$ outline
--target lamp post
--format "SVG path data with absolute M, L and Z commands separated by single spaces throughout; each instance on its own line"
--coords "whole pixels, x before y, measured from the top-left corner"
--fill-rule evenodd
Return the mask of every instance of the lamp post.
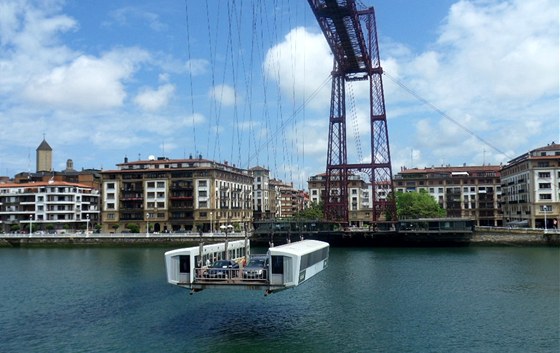
M 248 246 L 248 239 L 247 228 L 245 220 L 245 215 L 243 215 L 242 218 L 243 222 L 244 238 L 245 255 L 245 259 L 247 262 L 250 256 Z
M 146 216 L 146 224 L 147 222 L 146 231 L 146 237 L 149 237 L 149 219 L 150 215 L 147 211 Z
M 88 213 L 86 216 L 86 237 L 88 237 L 89 231 L 89 226 L 90 216 Z
M 546 205 L 543 206 L 544 218 L 544 233 L 547 233 L 547 216 L 548 206 Z
M 225 232 L 225 246 L 224 244 L 225 258 L 227 260 L 229 260 L 228 247 L 228 232 L 232 230 L 233 228 L 234 227 L 230 224 L 226 225 L 222 225 L 221 224 L 220 229 Z
M 29 232 L 29 236 L 33 235 L 32 234 L 32 227 L 33 215 L 30 215 L 29 217 L 30 223 Z

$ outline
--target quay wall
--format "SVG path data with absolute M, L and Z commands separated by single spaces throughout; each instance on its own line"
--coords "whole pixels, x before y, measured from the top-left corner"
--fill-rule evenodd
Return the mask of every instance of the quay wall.
M 156 236 L 156 235 L 148 237 L 144 235 L 135 235 L 95 234 L 87 236 L 79 235 L 74 236 L 70 235 L 58 236 L 43 235 L 37 236 L 19 235 L 0 235 L 0 247 L 48 247 L 79 246 L 90 247 L 97 246 L 116 247 L 151 246 L 174 247 L 188 247 L 200 245 L 200 236 Z M 203 243 L 208 243 L 225 242 L 225 237 L 221 236 L 203 237 Z M 242 237 L 228 237 L 229 241 L 244 239 Z
M 142 234 L 91 234 L 87 236 L 81 235 L 32 235 L 0 234 L 0 247 L 61 247 L 65 246 L 108 247 L 158 246 L 165 247 L 187 247 L 199 245 L 201 240 L 207 244 L 225 241 L 225 236 L 217 234 L 201 236 L 192 234 L 181 234 L 151 235 L 147 237 Z M 482 227 L 476 227 L 473 233 L 460 243 L 464 245 L 477 246 L 560 246 L 560 233 L 549 229 L 546 233 L 541 229 L 517 229 Z M 387 245 L 387 242 L 376 241 L 376 233 L 370 233 L 370 236 L 360 237 L 371 241 L 358 243 L 355 239 L 342 236 L 325 236 L 325 241 L 332 242 L 332 245 L 382 246 Z M 428 236 L 420 237 L 415 244 L 419 246 L 427 246 L 438 241 L 438 233 Z M 235 236 L 229 235 L 227 239 L 231 241 L 243 239 L 243 236 Z M 256 245 L 262 239 L 258 237 L 253 239 Z M 399 241 L 390 243 L 390 246 L 398 246 Z M 319 236 L 314 238 L 318 239 L 324 236 Z M 435 240 L 435 242 L 428 242 L 428 240 Z
M 473 245 L 505 245 L 528 246 L 542 246 L 540 245 L 556 246 L 560 246 L 560 233 L 554 230 L 549 230 L 546 232 L 542 229 L 505 228 L 485 227 L 477 227 L 473 233 L 470 242 Z

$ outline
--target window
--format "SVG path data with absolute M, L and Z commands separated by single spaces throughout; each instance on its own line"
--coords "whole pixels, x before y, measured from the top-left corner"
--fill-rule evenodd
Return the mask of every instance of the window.
M 115 209 L 115 204 L 113 203 L 107 203 L 107 209 Z
M 115 194 L 113 193 L 108 193 L 107 195 L 107 199 L 110 200 L 114 200 L 115 198 Z
M 115 218 L 115 214 L 113 213 L 108 213 L 107 215 L 107 219 L 110 220 L 116 219 Z
M 154 188 L 155 186 L 155 182 L 151 181 L 153 182 L 147 182 L 147 187 L 150 188 Z
M 552 199 L 552 195 L 550 194 L 539 194 L 539 199 L 542 200 L 550 200 Z
M 179 258 L 179 272 L 182 273 L 190 273 L 190 255 L 180 255 Z
M 163 181 L 159 181 L 158 183 L 157 181 L 157 188 L 163 188 L 165 187 L 165 183 Z
M 199 197 L 207 197 L 207 192 L 206 190 L 203 190 L 199 191 Z
M 538 175 L 539 178 L 550 178 L 550 172 L 539 172 Z
M 283 256 L 272 256 L 271 263 L 271 269 L 273 274 L 283 274 Z
M 551 187 L 551 183 L 539 183 L 539 189 L 550 189 Z
M 207 181 L 205 180 L 199 180 L 198 182 L 198 186 L 201 187 L 207 187 Z
M 112 183 L 107 183 L 107 189 L 115 189 L 115 183 L 114 183 L 110 182 Z

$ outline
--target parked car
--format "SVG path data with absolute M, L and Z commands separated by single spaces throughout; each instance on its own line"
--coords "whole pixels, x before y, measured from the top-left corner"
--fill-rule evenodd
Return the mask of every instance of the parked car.
M 250 260 L 247 264 L 243 269 L 243 279 L 267 279 L 268 261 L 268 257 L 265 255 L 252 255 Z
M 231 260 L 218 260 L 211 264 L 208 268 L 206 272 L 204 273 L 204 277 L 209 278 L 229 278 L 233 277 L 237 275 L 237 271 L 235 269 L 239 269 L 239 265 L 235 261 Z

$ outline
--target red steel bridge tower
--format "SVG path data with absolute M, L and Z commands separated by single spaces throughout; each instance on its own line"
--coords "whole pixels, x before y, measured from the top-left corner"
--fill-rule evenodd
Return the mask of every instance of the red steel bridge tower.
M 332 82 L 326 174 L 326 183 L 324 199 L 324 210 L 326 220 L 349 224 L 349 197 L 348 193 L 349 177 L 358 173 L 368 175 L 372 186 L 372 224 L 377 226 L 381 223 L 397 221 L 396 213 L 387 125 L 382 80 L 375 16 L 373 7 L 358 9 L 355 0 L 308 0 L 309 3 L 334 56 L 334 68 L 332 74 Z M 348 163 L 347 156 L 346 117 L 346 82 L 368 80 L 369 84 L 370 107 L 371 159 L 365 162 Z M 376 190 L 384 189 L 387 196 L 383 198 L 377 196 Z

